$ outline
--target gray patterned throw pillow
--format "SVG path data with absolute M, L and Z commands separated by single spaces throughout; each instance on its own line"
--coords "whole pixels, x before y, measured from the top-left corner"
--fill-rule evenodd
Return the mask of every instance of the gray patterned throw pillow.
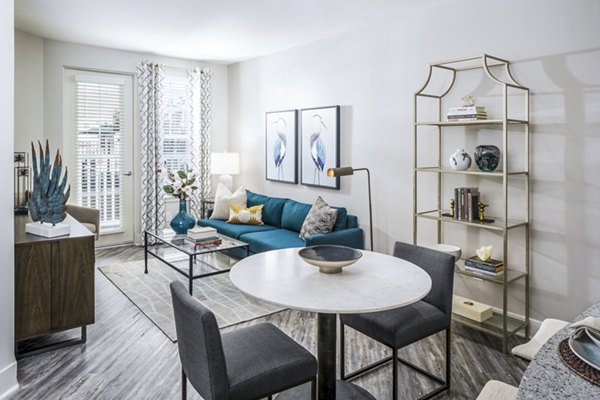
M 326 233 L 331 231 L 335 224 L 337 217 L 337 210 L 331 207 L 319 196 L 315 201 L 305 219 L 301 228 L 299 237 L 304 240 L 308 236 L 320 233 Z

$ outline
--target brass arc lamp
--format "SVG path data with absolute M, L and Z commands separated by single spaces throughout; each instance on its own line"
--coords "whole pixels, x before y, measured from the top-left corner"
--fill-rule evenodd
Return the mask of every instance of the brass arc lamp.
M 368 187 L 368 194 L 369 216 L 370 238 L 370 248 L 373 252 L 373 236 L 372 213 L 371 186 L 370 177 L 370 172 L 368 168 L 339 167 L 340 168 L 329 168 L 327 171 L 327 176 L 334 177 L 346 176 L 353 175 L 357 171 L 366 171 L 367 175 Z

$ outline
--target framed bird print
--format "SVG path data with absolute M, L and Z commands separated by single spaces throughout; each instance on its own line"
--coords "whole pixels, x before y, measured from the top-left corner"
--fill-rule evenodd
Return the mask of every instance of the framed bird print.
M 325 107 L 305 109 L 301 109 L 301 183 L 305 185 L 340 190 L 339 177 L 327 177 L 327 169 L 340 167 L 340 106 Z
M 265 126 L 266 137 L 265 141 L 266 145 L 266 179 L 273 181 L 296 184 L 298 182 L 297 175 L 297 110 L 286 110 L 288 111 L 267 112 Z

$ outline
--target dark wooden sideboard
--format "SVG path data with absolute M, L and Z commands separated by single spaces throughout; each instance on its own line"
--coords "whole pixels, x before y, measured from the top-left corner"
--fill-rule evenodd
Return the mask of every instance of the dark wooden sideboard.
M 71 226 L 71 235 L 49 238 L 26 233 L 25 224 L 32 221 L 27 215 L 15 217 L 15 338 L 17 342 L 56 332 L 74 328 L 82 328 L 82 336 L 80 340 L 57 343 L 34 351 L 48 350 L 70 344 L 85 342 L 86 336 L 86 326 L 95 323 L 94 264 L 95 266 L 94 235 L 70 215 L 63 221 Z

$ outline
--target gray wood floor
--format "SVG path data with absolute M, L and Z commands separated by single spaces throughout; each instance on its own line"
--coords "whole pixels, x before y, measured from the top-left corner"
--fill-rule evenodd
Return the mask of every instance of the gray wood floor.
M 96 277 L 96 323 L 88 328 L 88 344 L 75 346 L 23 359 L 18 362 L 18 378 L 21 388 L 11 399 L 176 399 L 180 398 L 180 368 L 176 346 L 117 289 L 98 271 Z M 499 340 L 461 326 L 454 324 L 452 342 L 452 390 L 437 399 L 474 399 L 488 379 L 497 379 L 517 386 L 527 365 L 523 360 L 501 356 Z M 314 353 L 316 349 L 316 316 L 309 312 L 285 311 L 246 324 L 267 321 L 273 323 Z M 444 339 L 441 333 L 401 350 L 402 356 L 443 377 L 444 359 Z M 348 328 L 347 339 L 347 365 L 352 370 L 359 365 L 365 365 L 386 354 L 386 350 L 380 345 Z M 391 364 L 354 381 L 371 392 L 378 399 L 391 399 Z M 400 367 L 400 398 L 415 399 L 434 387 L 431 383 L 405 368 Z M 144 253 L 136 247 L 97 250 L 97 266 L 141 259 Z M 77 336 L 78 330 L 55 335 L 50 339 L 55 340 L 68 335 Z M 190 386 L 190 399 L 201 399 Z M 49 339 L 41 339 L 36 345 Z

